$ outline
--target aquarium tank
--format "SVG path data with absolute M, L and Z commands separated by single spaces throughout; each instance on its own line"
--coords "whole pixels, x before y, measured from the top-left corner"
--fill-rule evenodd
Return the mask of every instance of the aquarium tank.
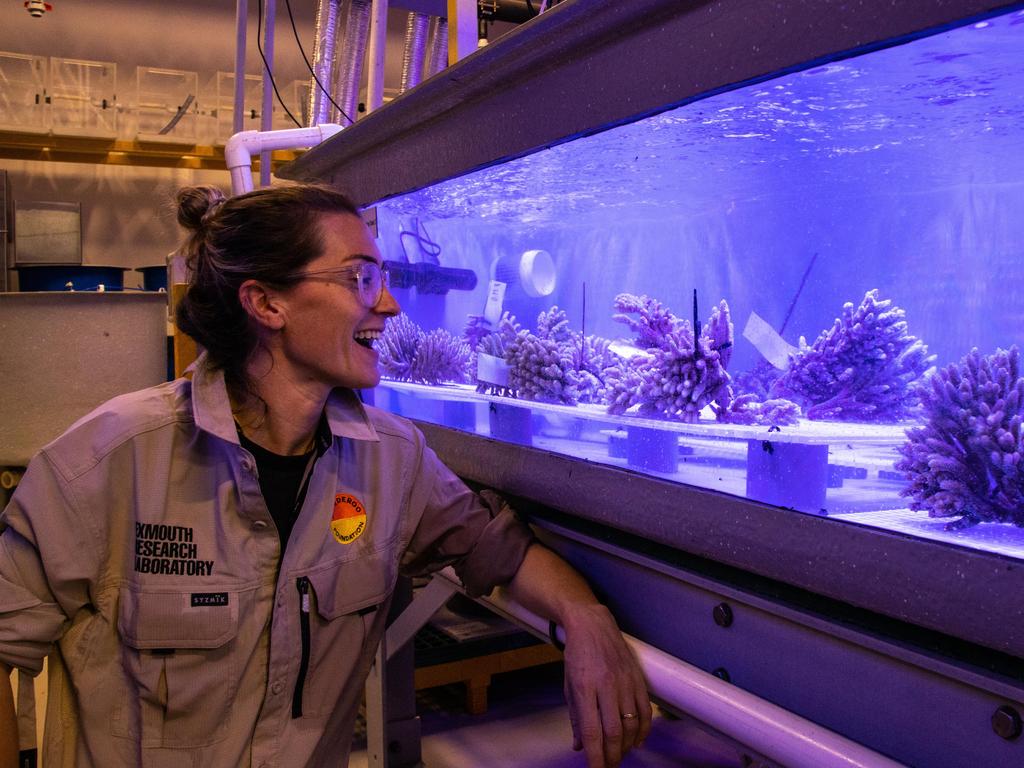
M 1024 381 L 1019 354 L 1024 314 L 1024 9 L 743 86 L 380 202 L 374 208 L 379 243 L 403 314 L 391 320 L 378 347 L 383 378 L 374 403 L 405 416 L 829 518 L 1024 558 Z

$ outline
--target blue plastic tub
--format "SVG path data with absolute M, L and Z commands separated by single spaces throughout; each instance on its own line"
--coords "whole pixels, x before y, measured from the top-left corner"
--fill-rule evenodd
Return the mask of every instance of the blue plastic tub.
M 127 268 L 82 265 L 66 266 L 41 265 L 17 267 L 20 291 L 25 292 L 39 291 L 98 290 L 98 286 L 103 285 L 105 290 L 123 290 L 124 274 Z
M 165 264 L 136 268 L 136 271 L 141 272 L 143 276 L 143 286 L 144 290 L 151 291 L 167 290 L 167 267 Z

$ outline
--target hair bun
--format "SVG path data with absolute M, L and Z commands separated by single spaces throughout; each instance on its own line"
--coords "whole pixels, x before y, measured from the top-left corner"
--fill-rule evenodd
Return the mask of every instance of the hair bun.
M 177 213 L 177 219 L 180 225 L 193 232 L 199 232 L 204 226 L 208 215 L 227 199 L 220 189 L 212 186 L 204 185 L 202 186 L 185 187 L 179 190 L 176 197 Z

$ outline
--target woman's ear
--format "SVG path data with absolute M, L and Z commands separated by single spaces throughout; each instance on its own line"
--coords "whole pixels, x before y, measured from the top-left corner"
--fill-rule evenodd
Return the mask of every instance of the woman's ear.
M 261 326 L 271 330 L 281 330 L 285 323 L 284 305 L 278 292 L 256 280 L 250 279 L 243 282 L 239 287 L 239 300 L 243 308 L 249 316 Z

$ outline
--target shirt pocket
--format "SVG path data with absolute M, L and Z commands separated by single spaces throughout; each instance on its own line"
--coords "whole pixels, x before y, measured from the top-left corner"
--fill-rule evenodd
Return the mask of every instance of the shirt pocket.
M 112 722 L 113 735 L 137 740 L 144 747 L 187 748 L 208 746 L 226 738 L 231 704 L 237 691 L 241 665 L 236 642 L 241 599 L 248 594 L 237 589 L 203 585 L 202 592 L 144 588 L 127 584 L 119 589 L 118 632 L 122 641 L 121 652 L 126 685 Z
M 397 570 L 385 552 L 376 552 L 368 555 L 307 574 L 313 598 L 309 618 L 309 661 L 307 673 L 301 683 L 302 717 L 326 716 L 333 712 L 346 692 L 346 688 L 354 683 L 354 675 L 361 675 L 374 649 L 366 646 L 375 641 L 371 629 L 378 610 L 394 588 Z M 357 684 L 361 691 L 362 681 L 361 676 Z

